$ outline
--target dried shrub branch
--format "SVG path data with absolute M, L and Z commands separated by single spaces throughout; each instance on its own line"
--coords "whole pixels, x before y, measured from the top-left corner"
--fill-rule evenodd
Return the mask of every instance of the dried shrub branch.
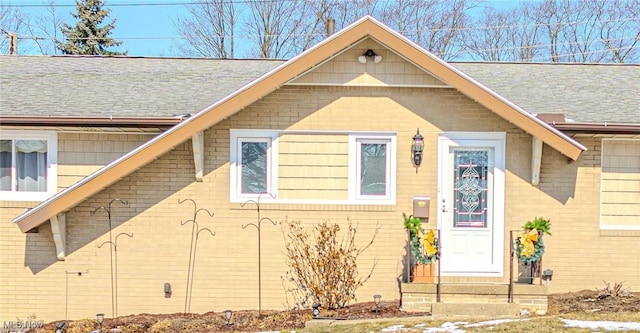
M 357 258 L 372 245 L 379 230 L 377 226 L 370 241 L 362 247 L 358 247 L 355 240 L 358 225 L 353 225 L 349 219 L 345 235 L 340 239 L 339 234 L 341 227 L 337 224 L 330 224 L 327 220 L 315 225 L 311 232 L 304 228 L 299 221 L 292 221 L 283 223 L 283 230 L 286 248 L 285 255 L 289 271 L 281 278 L 291 286 L 285 289 L 287 293 L 293 296 L 296 308 L 309 308 L 315 303 L 326 309 L 335 309 L 345 307 L 350 301 L 355 300 L 355 291 L 365 283 L 371 276 L 377 262 L 375 262 L 366 276 L 358 276 Z
M 601 289 L 597 288 L 596 289 L 598 292 L 598 299 L 601 299 L 609 297 L 627 297 L 631 295 L 629 287 L 624 287 L 622 282 L 615 282 L 612 288 L 609 282 L 603 281 L 605 283 L 605 287 Z

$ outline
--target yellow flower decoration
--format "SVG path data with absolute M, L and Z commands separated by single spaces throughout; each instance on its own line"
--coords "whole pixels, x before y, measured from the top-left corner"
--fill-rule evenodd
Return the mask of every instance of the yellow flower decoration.
M 521 257 L 528 257 L 532 256 L 535 252 L 535 246 L 534 242 L 538 242 L 538 233 L 537 229 L 532 229 L 527 232 L 519 234 L 518 236 L 520 244 L 522 244 Z
M 434 230 L 429 230 L 426 235 L 421 231 L 423 230 L 418 230 L 418 238 L 421 246 L 424 250 L 427 257 L 431 257 L 437 254 L 437 249 L 435 246 L 435 240 L 436 238 Z

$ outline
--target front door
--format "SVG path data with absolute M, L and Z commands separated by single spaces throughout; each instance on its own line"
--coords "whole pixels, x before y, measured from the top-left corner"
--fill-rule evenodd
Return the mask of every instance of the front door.
M 504 158 L 505 134 L 490 132 L 472 132 L 458 133 L 442 133 L 439 138 L 439 220 L 438 227 L 441 233 L 440 243 L 441 257 L 441 275 L 446 276 L 503 276 L 504 240 Z

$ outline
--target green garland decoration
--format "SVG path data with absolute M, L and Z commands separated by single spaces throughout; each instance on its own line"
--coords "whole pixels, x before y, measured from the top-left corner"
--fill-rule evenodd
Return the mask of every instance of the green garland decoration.
M 412 238 L 411 245 L 412 254 L 416 264 L 423 264 L 425 265 L 434 263 L 435 261 L 439 259 L 438 239 L 436 238 L 433 245 L 436 249 L 438 249 L 434 255 L 428 256 L 420 244 L 419 238 L 417 236 Z
M 520 263 L 527 264 L 531 264 L 540 261 L 544 253 L 545 247 L 542 240 L 542 236 L 539 236 L 538 241 L 535 242 L 534 247 L 534 253 L 530 256 L 522 256 L 521 254 L 523 246 L 522 245 L 519 238 L 516 238 L 516 254 Z

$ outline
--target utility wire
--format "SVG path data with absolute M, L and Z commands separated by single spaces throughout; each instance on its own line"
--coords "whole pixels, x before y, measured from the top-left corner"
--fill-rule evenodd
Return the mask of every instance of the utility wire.
M 517 59 L 517 61 L 532 61 L 534 60 L 540 62 L 551 62 L 555 58 L 564 58 L 572 56 L 588 55 L 591 54 L 606 52 L 617 51 L 632 49 L 636 49 L 640 48 L 636 46 L 631 48 L 611 48 L 596 50 L 581 52 L 573 53 L 569 53 L 559 54 L 554 56 L 546 55 L 538 57 L 521 59 Z M 574 63 L 580 63 L 578 62 L 571 62 Z
M 188 1 L 184 2 L 176 1 L 172 1 L 168 2 L 144 2 L 122 3 L 112 3 L 106 2 L 103 7 L 128 7 L 151 6 L 172 6 L 195 5 L 203 5 L 210 4 L 212 1 Z M 76 7 L 76 3 L 70 4 L 50 4 L 46 3 L 36 4 L 26 4 L 23 3 L 19 4 L 0 4 L 0 7 L 25 8 L 50 7 Z M 286 2 L 297 1 L 295 0 L 230 0 L 225 3 L 236 3 L 240 4 L 245 3 L 259 3 L 282 2 Z
M 522 49 L 543 50 L 548 47 L 555 46 L 585 45 L 583 42 L 577 41 L 575 42 L 570 42 L 527 45 L 522 46 L 508 47 L 460 50 L 460 56 L 467 55 L 472 55 L 481 56 L 481 54 L 492 51 L 497 52 Z M 564 58 L 574 56 L 581 56 L 600 53 L 608 53 L 612 51 L 631 50 L 635 50 L 640 49 L 640 45 L 624 46 L 616 48 L 609 48 L 609 47 L 575 52 L 571 53 L 564 53 L 556 55 L 557 58 Z M 185 39 L 181 36 L 169 36 L 165 37 L 147 37 L 113 38 L 119 40 L 140 40 L 151 39 L 155 40 L 170 39 Z M 625 36 L 620 38 L 610 39 L 595 39 L 588 42 L 594 43 L 603 43 L 606 41 L 626 41 L 624 40 L 634 41 L 637 36 Z M 545 53 L 529 58 L 518 59 L 518 61 L 549 61 L 553 58 Z M 50 39 L 53 41 L 60 40 L 52 37 L 31 36 L 19 35 L 18 39 L 30 39 L 45 40 Z M 88 40 L 97 38 L 74 38 L 71 40 Z M 439 56 L 444 56 L 438 52 L 431 52 Z M 206 36 L 209 37 L 230 37 L 228 36 Z M 246 35 L 241 38 L 247 38 L 253 35 Z
M 593 39 L 581 41 L 575 41 L 556 43 L 535 44 L 529 45 L 496 48 L 474 49 L 474 51 L 485 51 L 508 50 L 532 48 L 540 48 L 553 46 L 574 45 L 581 45 L 585 43 L 611 42 L 628 40 L 633 41 L 637 39 L 636 35 L 630 36 L 623 36 L 616 38 L 607 38 Z M 237 40 L 247 39 L 265 36 L 276 37 L 284 37 L 288 36 L 303 37 L 301 36 L 314 37 L 323 36 L 326 34 L 320 33 L 315 34 L 276 34 L 256 35 L 252 34 L 240 35 L 236 34 L 232 35 L 209 35 L 199 36 L 202 38 L 212 39 L 217 38 L 234 38 Z M 113 36 L 112 39 L 119 40 L 158 40 L 181 39 L 188 39 L 184 36 L 153 36 L 131 37 L 121 37 Z M 18 33 L 18 39 L 38 39 L 43 40 L 55 38 L 31 35 L 31 36 Z M 63 37 L 57 39 L 72 40 L 96 40 L 103 39 L 105 38 L 91 37 L 79 37 L 69 38 Z

